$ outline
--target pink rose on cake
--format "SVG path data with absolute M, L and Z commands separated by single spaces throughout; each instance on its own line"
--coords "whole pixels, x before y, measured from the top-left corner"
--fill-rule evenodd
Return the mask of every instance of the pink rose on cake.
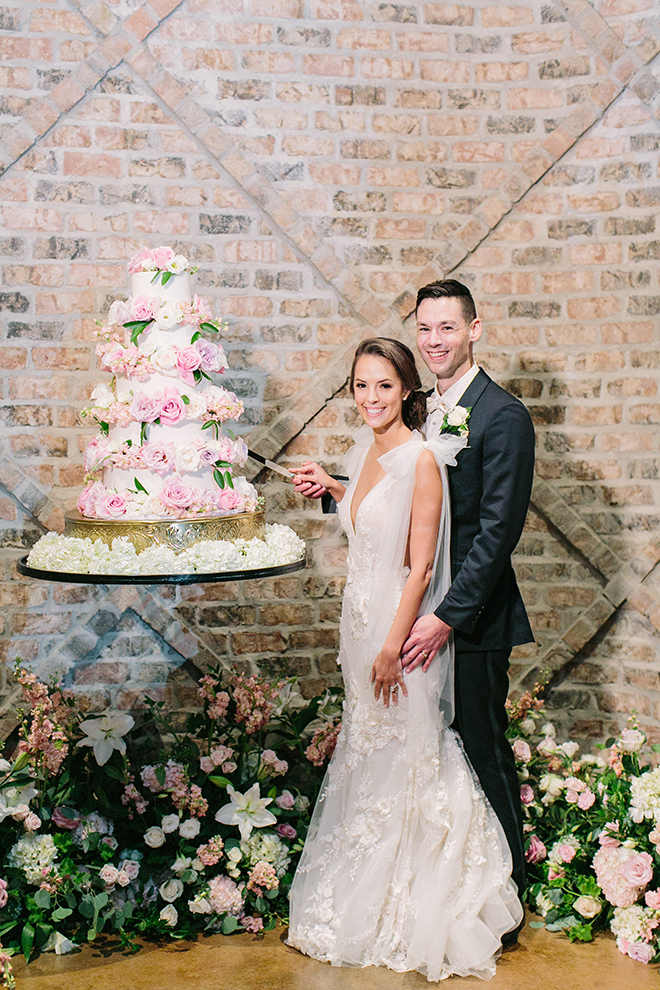
M 81 514 L 87 516 L 94 516 L 96 513 L 96 505 L 98 500 L 106 495 L 105 487 L 97 481 L 88 485 L 80 494 L 77 501 L 77 507 Z
M 194 386 L 195 380 L 193 372 L 199 369 L 202 364 L 202 356 L 198 350 L 193 346 L 189 346 L 178 350 L 176 361 L 177 368 L 184 382 L 189 385 Z
M 165 506 L 177 509 L 184 509 L 189 507 L 194 501 L 194 492 L 192 488 L 184 482 L 178 479 L 173 479 L 164 483 L 160 493 L 160 499 Z
M 148 442 L 142 446 L 142 456 L 143 462 L 146 468 L 160 474 L 164 474 L 171 470 L 174 462 L 175 452 L 173 443 Z
M 192 442 L 187 441 L 178 445 L 175 451 L 174 457 L 174 461 L 177 472 L 197 472 L 201 466 L 202 460 L 199 448 Z
M 127 267 L 130 274 L 136 274 L 144 270 L 143 265 L 144 262 L 151 262 L 152 254 L 151 249 L 145 247 L 135 254 L 130 260 Z
M 158 270 L 167 270 L 168 266 L 175 256 L 175 254 L 172 248 L 168 246 L 159 246 L 150 252 L 151 259 Z
M 129 494 L 108 493 L 103 497 L 98 499 L 96 503 L 96 515 L 102 518 L 118 518 L 124 515 L 130 498 Z
M 153 320 L 159 307 L 159 298 L 141 295 L 130 300 L 130 319 L 135 320 Z
M 243 500 L 240 494 L 234 490 L 228 488 L 221 491 L 218 496 L 219 505 L 222 510 L 228 512 L 233 511 L 242 506 Z
M 176 425 L 181 419 L 185 418 L 185 405 L 180 395 L 176 389 L 169 388 L 165 389 L 160 408 L 160 420 L 163 425 Z
M 161 409 L 164 399 L 164 393 L 159 391 L 150 395 L 144 392 L 137 393 L 134 397 L 130 407 L 130 412 L 134 421 L 142 423 L 151 423 L 158 419 L 161 414 Z
M 193 308 L 199 316 L 201 322 L 213 320 L 213 313 L 206 299 L 195 294 L 193 297 Z

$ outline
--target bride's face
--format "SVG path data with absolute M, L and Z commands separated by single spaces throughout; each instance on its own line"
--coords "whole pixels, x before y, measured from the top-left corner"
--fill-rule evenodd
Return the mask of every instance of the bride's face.
M 358 359 L 355 369 L 353 390 L 357 407 L 364 421 L 375 430 L 380 432 L 402 422 L 402 404 L 407 395 L 404 391 L 402 383 L 394 366 L 387 359 L 374 355 L 363 355 Z

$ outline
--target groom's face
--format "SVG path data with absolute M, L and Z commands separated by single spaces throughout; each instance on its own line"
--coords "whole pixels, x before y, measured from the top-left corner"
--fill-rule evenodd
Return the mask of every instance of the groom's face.
M 468 323 L 464 317 L 460 298 L 450 297 L 437 299 L 429 298 L 422 301 L 417 309 L 417 344 L 420 355 L 429 369 L 446 388 L 465 374 L 471 365 L 471 345 L 480 337 L 482 328 L 479 320 Z

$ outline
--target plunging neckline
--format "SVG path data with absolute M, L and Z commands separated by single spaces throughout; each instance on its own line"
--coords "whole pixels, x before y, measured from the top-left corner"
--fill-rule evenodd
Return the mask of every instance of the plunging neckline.
M 356 536 L 356 526 L 359 513 L 363 505 L 367 499 L 375 490 L 388 476 L 388 472 L 384 470 L 383 476 L 371 486 L 365 494 L 357 507 L 354 519 L 352 511 L 355 495 L 365 464 L 369 451 L 373 445 L 373 441 L 366 449 L 350 500 L 348 516 L 353 535 Z M 415 431 L 412 431 L 410 436 L 400 444 L 396 445 L 389 450 L 394 450 L 410 442 L 413 437 Z M 376 460 L 377 462 L 390 451 L 384 451 Z

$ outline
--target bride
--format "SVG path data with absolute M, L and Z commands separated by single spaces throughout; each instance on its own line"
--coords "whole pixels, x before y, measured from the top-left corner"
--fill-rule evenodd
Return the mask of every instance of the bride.
M 520 924 L 521 911 L 511 873 L 510 854 L 499 823 L 484 797 L 457 738 L 451 729 L 453 648 L 449 642 L 425 674 L 420 667 L 404 677 L 399 653 L 415 620 L 443 596 L 450 581 L 447 468 L 467 440 L 449 433 L 427 442 L 418 431 L 425 418 L 425 400 L 412 353 L 404 344 L 385 338 L 371 338 L 357 348 L 349 384 L 364 422 L 347 457 L 348 488 L 328 476 L 317 464 L 306 461 L 295 479 L 325 486 L 337 500 L 340 520 L 349 540 L 348 573 L 341 618 L 339 655 L 346 691 L 342 729 L 317 804 L 292 888 L 288 944 L 321 961 L 350 966 L 382 965 L 399 972 L 417 970 L 433 982 L 453 975 L 492 977 L 503 934 Z

